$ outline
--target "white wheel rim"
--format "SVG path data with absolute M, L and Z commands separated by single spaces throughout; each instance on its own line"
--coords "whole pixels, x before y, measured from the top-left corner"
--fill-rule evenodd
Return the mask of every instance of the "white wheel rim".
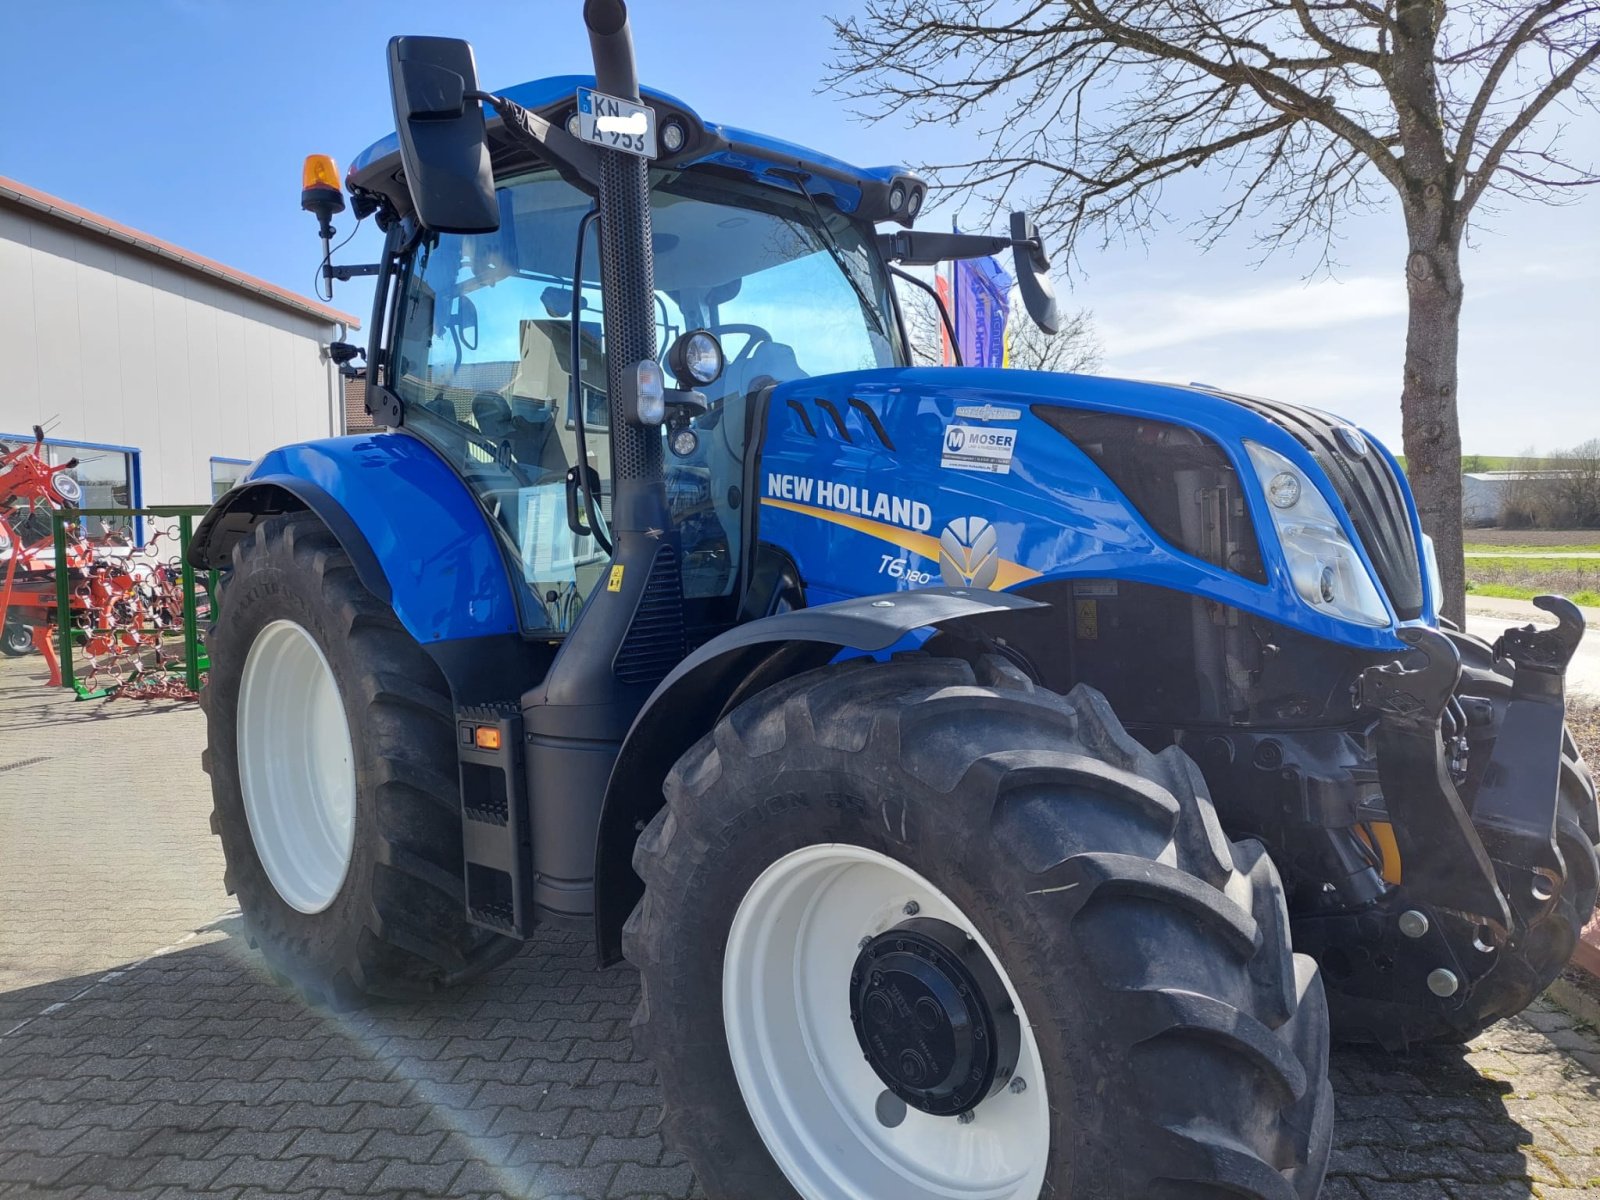
M 324 911 L 338 895 L 351 861 L 355 821 L 355 782 L 352 744 L 340 692 L 324 653 L 308 632 L 294 621 L 280 620 L 265 626 L 252 645 L 243 668 L 237 719 L 237 748 L 244 807 L 258 858 L 279 896 L 294 909 L 309 914 Z
M 973 924 L 950 900 L 915 871 L 881 854 L 848 843 L 804 847 L 771 864 L 748 890 L 734 917 L 724 960 L 723 1007 L 728 1046 L 741 1093 L 765 1145 L 792 1185 L 808 1200 L 944 1197 L 954 1200 L 1036 1200 L 1043 1186 L 1050 1149 L 1049 1110 L 1039 1051 L 1024 1008 L 1001 962 Z M 1015 1076 L 1027 1085 L 1019 1092 L 1004 1087 L 979 1105 L 969 1125 L 907 1107 L 903 1121 L 891 1129 L 878 1119 L 876 1105 L 886 1089 L 861 1052 L 849 1015 L 849 979 L 861 942 L 900 923 L 909 900 L 919 904 L 921 916 L 948 921 L 975 939 L 999 972 L 1021 1022 L 1022 1041 Z

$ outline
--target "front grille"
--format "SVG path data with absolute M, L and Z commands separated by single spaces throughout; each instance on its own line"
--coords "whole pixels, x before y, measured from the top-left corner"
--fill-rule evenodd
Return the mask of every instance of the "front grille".
M 1423 606 L 1422 576 L 1419 551 L 1413 537 L 1409 509 L 1401 486 L 1384 455 L 1372 447 L 1363 455 L 1353 455 L 1341 444 L 1336 431 L 1346 424 L 1321 412 L 1260 398 L 1223 393 L 1229 399 L 1283 427 L 1309 451 L 1331 481 L 1377 571 L 1380 581 L 1401 620 L 1420 618 Z

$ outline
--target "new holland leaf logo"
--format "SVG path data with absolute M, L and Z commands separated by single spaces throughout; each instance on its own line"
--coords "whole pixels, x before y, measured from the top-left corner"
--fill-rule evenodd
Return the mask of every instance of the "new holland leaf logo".
M 998 552 L 996 531 L 990 522 L 980 517 L 956 518 L 948 523 L 939 538 L 941 577 L 946 585 L 991 588 L 995 583 L 1001 562 Z

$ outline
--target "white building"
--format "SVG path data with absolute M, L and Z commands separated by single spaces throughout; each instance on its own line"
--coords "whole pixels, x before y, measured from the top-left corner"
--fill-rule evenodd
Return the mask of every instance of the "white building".
M 0 442 L 29 438 L 32 425 L 45 424 L 53 462 L 76 458 L 86 506 L 210 503 L 253 459 L 276 445 L 344 432 L 343 387 L 325 347 L 359 325 L 356 318 L 10 180 L 0 177 L 0 360 L 6 367 L 0 389 Z
M 1466 473 L 1462 476 L 1463 500 L 1463 522 L 1468 527 L 1496 526 L 1501 520 L 1506 501 L 1517 486 L 1560 477 L 1564 472 L 1552 470 L 1503 470 Z

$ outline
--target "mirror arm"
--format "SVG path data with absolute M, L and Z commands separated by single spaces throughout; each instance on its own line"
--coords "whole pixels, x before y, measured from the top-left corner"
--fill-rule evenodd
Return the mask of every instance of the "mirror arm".
M 566 182 L 589 194 L 598 193 L 601 174 L 599 153 L 588 144 L 574 137 L 564 129 L 504 97 L 478 91 L 469 91 L 466 97 L 487 103 L 501 118 L 504 130 L 516 140 L 532 148 L 553 167 Z
M 323 274 L 327 280 L 347 281 L 360 276 L 374 276 L 380 273 L 381 265 L 375 263 L 371 264 L 335 265 L 324 263 Z
M 1015 244 L 1012 237 L 903 230 L 878 236 L 880 249 L 885 258 L 910 265 L 931 266 L 947 261 L 985 257 L 1013 248 Z

